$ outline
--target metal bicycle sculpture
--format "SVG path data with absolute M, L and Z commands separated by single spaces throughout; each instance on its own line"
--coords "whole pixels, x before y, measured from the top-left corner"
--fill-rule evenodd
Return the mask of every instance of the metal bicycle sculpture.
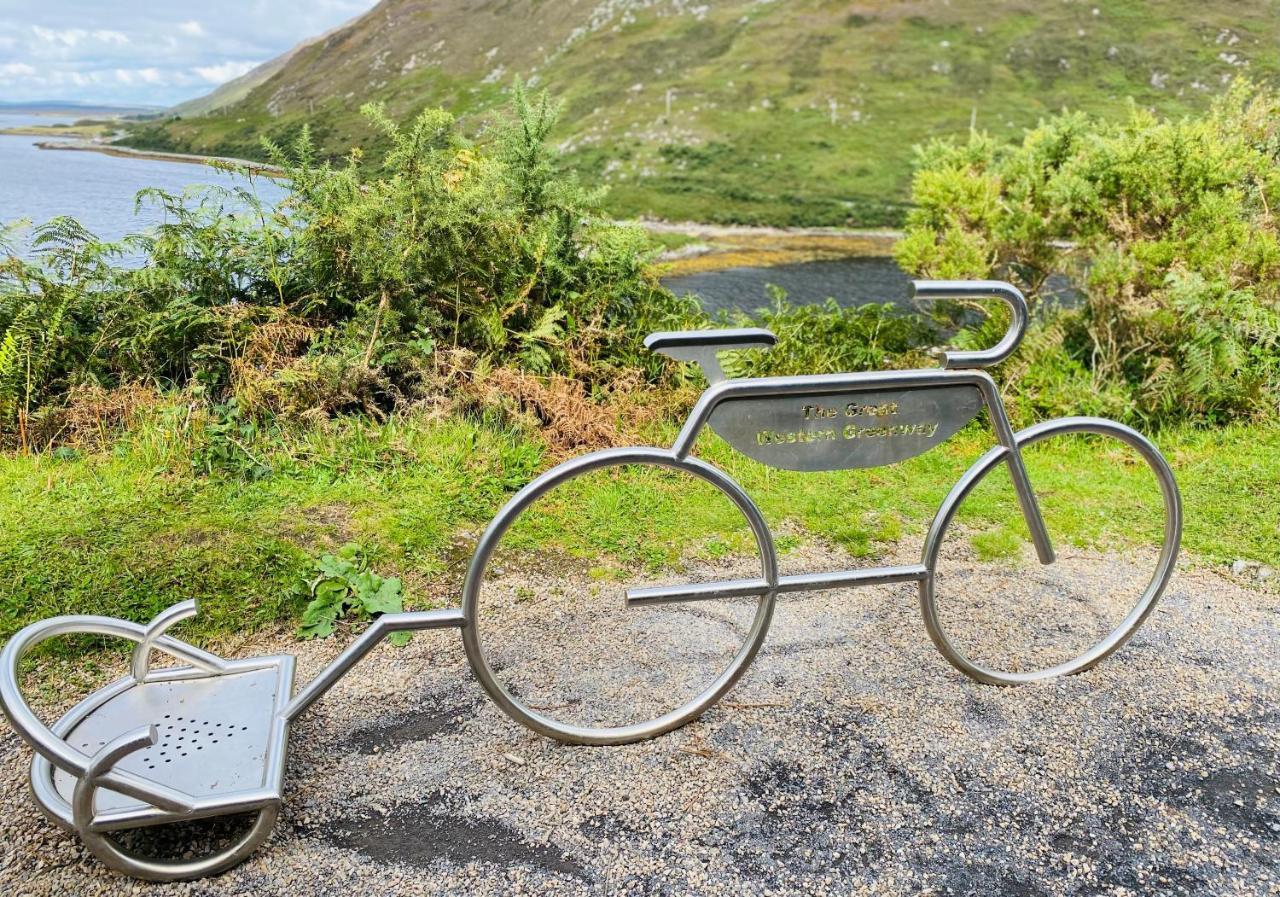
M 940 369 L 726 380 L 716 357 L 721 351 L 772 346 L 776 338 L 766 330 L 742 329 L 652 334 L 646 346 L 678 360 L 698 362 L 710 382 L 671 448 L 607 449 L 563 463 L 530 482 L 501 509 L 479 541 L 465 580 L 461 608 L 382 615 L 311 683 L 294 693 L 294 658 L 288 655 L 225 660 L 165 634 L 172 625 L 197 613 L 194 600 L 170 608 L 146 626 L 106 617 L 66 616 L 35 623 L 15 635 L 0 655 L 0 702 L 12 726 L 34 749 L 31 788 L 40 807 L 55 822 L 77 833 L 91 852 L 115 870 L 144 879 L 177 880 L 213 875 L 242 861 L 270 835 L 282 800 L 290 724 L 386 636 L 394 632 L 458 627 L 471 668 L 488 695 L 512 718 L 544 736 L 575 744 L 614 745 L 660 736 L 700 716 L 730 690 L 756 656 L 767 634 L 778 594 L 890 583 L 917 583 L 926 629 L 945 659 L 979 682 L 1013 686 L 1090 668 L 1123 645 L 1151 612 L 1172 574 L 1181 534 L 1181 504 L 1173 473 L 1157 449 L 1137 431 L 1113 421 L 1083 417 L 1062 418 L 1013 432 L 993 379 L 982 370 L 1010 357 L 1022 339 L 1028 315 L 1024 297 L 1008 283 L 985 282 L 916 282 L 915 297 L 926 299 L 1002 299 L 1012 311 L 1011 327 L 997 345 L 984 351 L 944 352 Z M 742 646 L 710 684 L 683 705 L 641 723 L 599 728 L 568 724 L 533 706 L 499 681 L 478 631 L 482 583 L 499 540 L 537 499 L 587 471 L 647 464 L 687 473 L 719 490 L 745 518 L 759 553 L 758 577 L 627 590 L 626 606 L 638 614 L 651 605 L 733 598 L 755 599 L 754 615 Z M 1152 577 L 1118 626 L 1080 655 L 1044 669 L 1011 672 L 994 669 L 969 659 L 951 640 L 938 612 L 934 584 L 940 546 L 961 502 L 999 465 L 1006 466 L 1040 564 L 1053 564 L 1056 556 L 1023 461 L 1023 449 L 1054 435 L 1078 433 L 1118 440 L 1143 458 L 1159 484 L 1164 513 L 1162 541 Z M 884 466 L 927 452 L 955 434 L 985 408 L 997 443 L 956 482 L 931 523 L 919 564 L 782 576 L 770 528 L 752 499 L 725 473 L 691 454 L 700 432 L 708 426 L 739 451 L 768 466 L 803 472 Z M 19 691 L 19 663 L 32 648 L 49 638 L 76 633 L 117 636 L 136 643 L 128 676 L 94 693 L 49 727 L 33 714 Z M 257 813 L 249 829 L 206 857 L 172 861 L 134 855 L 111 836 L 113 832 L 216 816 Z M 170 655 L 181 665 L 156 670 L 149 664 L 153 650 Z

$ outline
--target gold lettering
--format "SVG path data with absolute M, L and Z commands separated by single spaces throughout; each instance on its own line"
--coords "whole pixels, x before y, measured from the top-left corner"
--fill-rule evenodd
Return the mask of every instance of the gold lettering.
M 837 408 L 830 408 L 814 404 L 805 404 L 802 409 L 802 415 L 805 420 L 810 420 L 836 417 L 839 413 Z
M 887 416 L 899 414 L 899 403 L 895 402 L 876 404 L 865 404 L 853 402 L 846 404 L 845 417 L 866 416 Z
M 803 444 L 822 441 L 833 441 L 839 438 L 837 431 L 833 429 L 805 431 L 807 430 L 785 432 L 769 430 L 762 430 L 757 432 L 755 438 L 758 445 L 770 445 Z
M 855 424 L 846 425 L 843 431 L 843 439 L 888 438 L 898 436 L 918 436 L 926 438 L 930 438 L 935 435 L 939 427 L 938 423 L 922 423 L 918 424 L 903 424 L 879 426 L 862 426 Z

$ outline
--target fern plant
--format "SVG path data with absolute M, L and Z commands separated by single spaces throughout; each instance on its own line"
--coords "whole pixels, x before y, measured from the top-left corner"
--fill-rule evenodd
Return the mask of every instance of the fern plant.
M 642 367 L 654 379 L 665 370 L 640 344 L 645 332 L 698 319 L 696 310 L 661 287 L 645 262 L 651 250 L 643 232 L 608 221 L 599 208 L 600 192 L 585 190 L 561 171 L 549 139 L 560 107 L 544 95 L 533 96 L 517 83 L 509 112 L 478 143 L 465 138 L 448 112 L 429 108 L 408 122 L 395 121 L 378 105 L 365 108 L 380 139 L 336 164 L 319 158 L 305 127 L 289 145 L 269 148 L 291 183 L 290 197 L 269 209 L 254 195 L 252 178 L 235 189 L 143 190 L 136 199 L 163 217 L 158 228 L 105 244 L 72 219 L 58 218 L 33 230 L 30 258 L 16 256 L 9 229 L 0 238 L 0 439 L 13 439 L 22 415 L 58 410 L 78 383 L 107 389 L 132 383 L 190 390 L 214 408 L 239 398 L 241 412 L 329 413 L 360 409 L 377 415 L 419 395 L 437 352 L 464 349 L 487 364 L 604 381 L 620 368 Z M 275 324 L 286 319 L 307 338 L 257 352 Z

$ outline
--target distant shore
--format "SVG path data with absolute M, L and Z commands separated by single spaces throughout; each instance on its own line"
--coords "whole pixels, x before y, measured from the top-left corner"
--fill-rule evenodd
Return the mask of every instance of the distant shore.
M 821 259 L 855 256 L 887 256 L 902 235 L 900 231 L 887 229 L 821 227 L 788 227 L 710 224 L 690 221 L 677 222 L 643 218 L 631 222 L 655 234 L 684 236 L 689 242 L 667 248 L 660 259 L 671 276 L 739 266 L 768 266 Z M 92 152 L 123 158 L 205 165 L 214 164 L 245 169 L 252 174 L 275 178 L 284 176 L 285 172 L 277 166 L 238 158 L 163 151 L 141 150 L 93 140 L 44 140 L 34 144 L 42 150 Z
M 254 174 L 264 175 L 270 177 L 280 177 L 284 175 L 284 171 L 278 167 L 268 164 L 235 158 L 173 152 L 142 150 L 102 143 L 71 141 L 42 141 L 35 144 L 43 150 L 96 152 L 117 157 L 194 164 L 215 164 L 243 168 Z
M 821 227 L 791 227 L 760 225 L 728 225 L 693 222 L 671 222 L 663 220 L 642 218 L 634 222 L 655 233 L 666 233 L 713 239 L 731 239 L 737 237 L 765 237 L 769 236 L 794 237 L 842 238 L 892 242 L 902 238 L 903 233 L 896 229 Z

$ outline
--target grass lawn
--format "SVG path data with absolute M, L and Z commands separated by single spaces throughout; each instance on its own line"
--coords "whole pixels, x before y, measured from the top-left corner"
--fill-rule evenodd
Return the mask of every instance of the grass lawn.
M 196 632 L 207 638 L 294 621 L 304 602 L 295 588 L 310 571 L 313 556 L 351 540 L 363 545 L 380 573 L 405 577 L 407 605 L 424 606 L 428 590 L 469 554 L 469 542 L 506 498 L 545 466 L 543 448 L 527 435 L 457 418 L 440 421 L 339 422 L 333 428 L 275 435 L 249 447 L 271 472 L 257 478 L 193 473 L 193 448 L 158 424 L 146 425 L 102 453 L 4 457 L 0 462 L 0 509 L 7 523 L 0 535 L 0 639 L 33 620 L 60 613 L 97 613 L 143 621 L 170 604 L 193 597 L 203 601 Z M 698 453 L 734 476 L 761 506 L 784 552 L 812 533 L 870 559 L 905 535 L 922 533 L 953 481 L 991 442 L 985 430 L 973 425 L 933 452 L 893 467 L 819 475 L 770 470 L 737 454 L 715 436 L 705 436 Z M 603 575 L 639 564 L 658 570 L 690 556 L 715 556 L 745 537 L 741 520 L 727 502 L 701 501 L 677 476 L 632 470 L 620 475 L 597 474 L 543 499 L 510 536 L 517 547 L 582 553 Z M 1184 548 L 1196 559 L 1221 565 L 1240 557 L 1280 565 L 1280 428 L 1238 425 L 1215 431 L 1169 430 L 1156 439 L 1178 474 L 1186 510 Z M 1152 537 L 1160 521 L 1150 513 L 1129 522 L 1108 512 L 1127 498 L 1152 494 L 1150 475 L 1141 466 L 1087 455 L 1077 440 L 1044 446 L 1029 462 L 1052 532 L 1073 542 L 1117 548 Z M 999 474 L 977 491 L 963 513 L 984 526 L 974 545 L 982 553 L 999 553 L 1023 527 Z

